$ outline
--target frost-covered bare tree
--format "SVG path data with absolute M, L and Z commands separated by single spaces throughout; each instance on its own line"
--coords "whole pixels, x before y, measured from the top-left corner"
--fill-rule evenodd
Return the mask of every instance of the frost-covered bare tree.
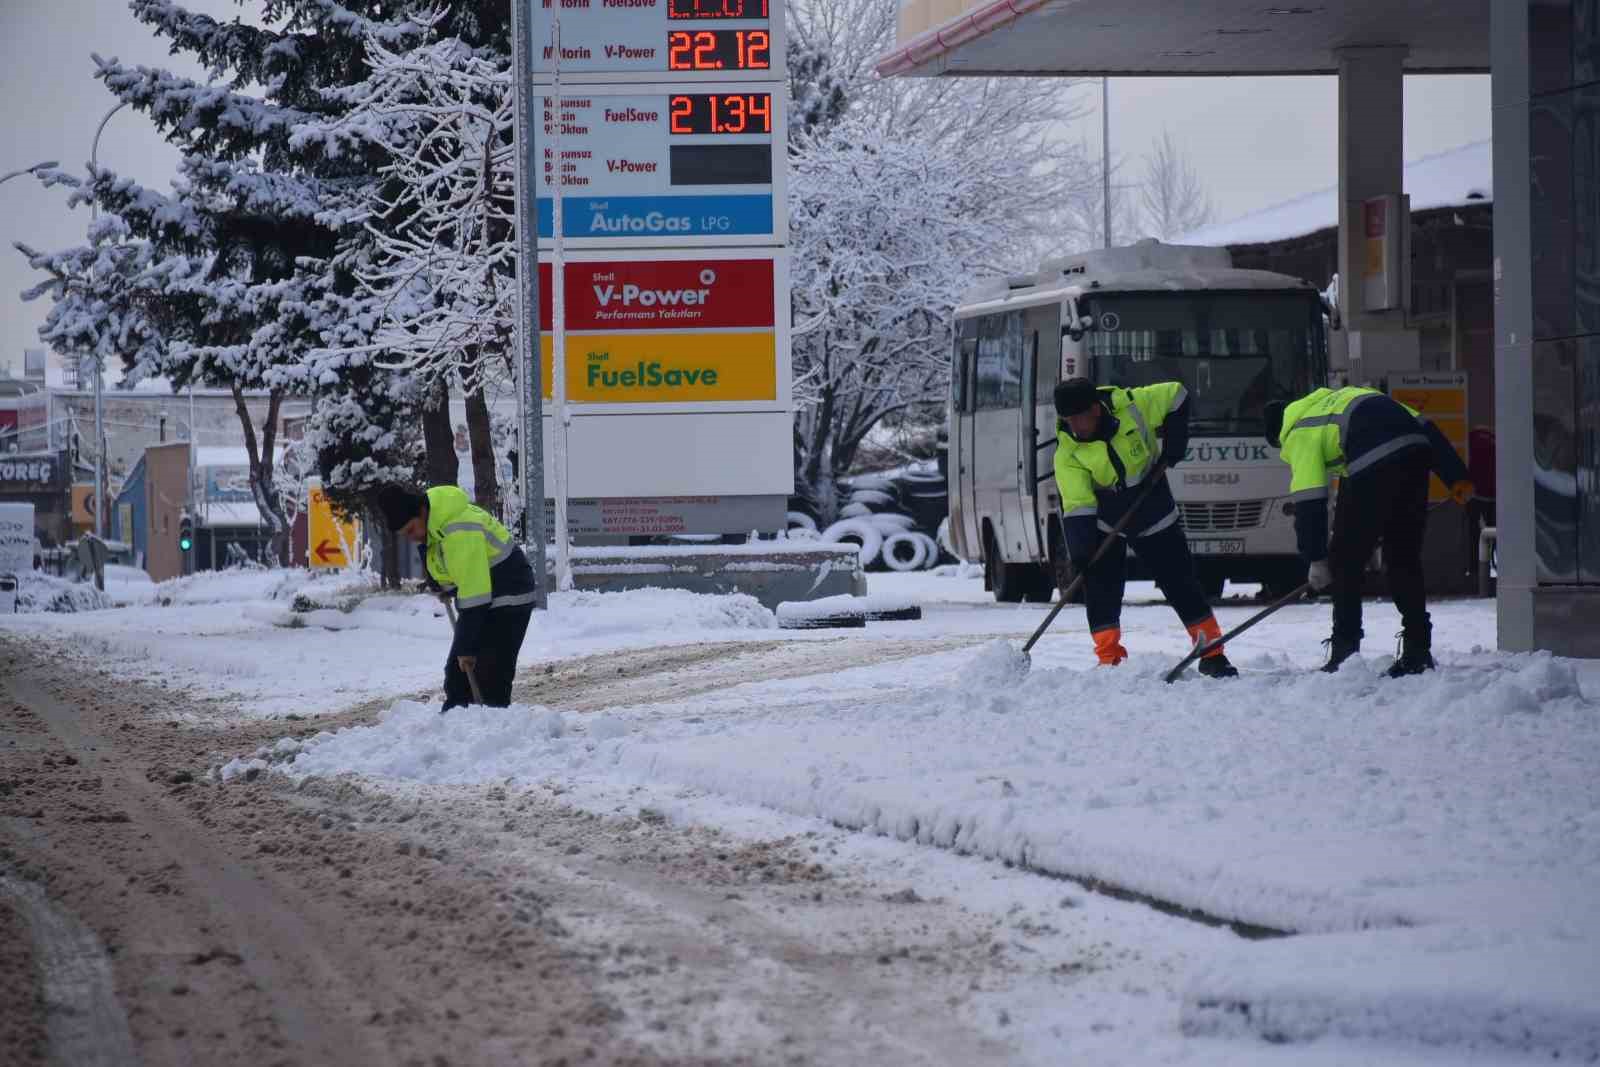
M 1057 244 L 1050 232 L 1062 205 L 1091 179 L 1082 152 L 1060 144 L 1057 131 L 1080 112 L 1070 81 L 1045 79 L 879 79 L 872 65 L 892 45 L 896 15 L 895 0 L 799 0 L 788 12 L 791 42 L 790 185 L 798 490 L 824 521 L 836 514 L 835 480 L 849 471 L 865 436 L 886 418 L 937 420 L 948 388 L 952 306 L 984 275 L 1034 266 L 1041 252 Z
M 453 380 L 465 394 L 478 504 L 497 511 L 499 494 L 487 393 L 513 376 L 516 293 L 514 102 L 508 58 L 452 38 L 400 49 L 374 37 L 368 45 L 369 77 L 334 94 L 344 109 L 335 121 L 308 125 L 296 131 L 291 144 L 315 141 L 349 150 L 378 153 L 387 160 L 376 183 L 353 209 L 367 233 L 368 255 L 355 271 L 375 321 L 368 339 L 330 352 L 371 354 L 379 367 L 413 376 L 438 407 Z M 441 16 L 423 17 L 430 28 Z
M 1172 240 L 1207 224 L 1213 218 L 1213 205 L 1202 180 L 1184 156 L 1168 131 L 1164 130 L 1161 136 L 1153 141 L 1150 152 L 1144 157 L 1144 176 L 1140 191 L 1140 198 L 1145 224 L 1151 235 L 1164 240 Z

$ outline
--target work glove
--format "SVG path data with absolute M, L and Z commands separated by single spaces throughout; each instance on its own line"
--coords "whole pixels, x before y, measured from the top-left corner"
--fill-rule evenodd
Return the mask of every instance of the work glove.
M 1475 495 L 1475 486 L 1470 480 L 1464 479 L 1454 483 L 1450 488 L 1450 498 L 1458 505 L 1465 507 Z
M 1328 561 L 1324 559 L 1310 563 L 1308 569 L 1307 580 L 1314 591 L 1321 592 L 1332 586 L 1333 582 L 1333 575 Z

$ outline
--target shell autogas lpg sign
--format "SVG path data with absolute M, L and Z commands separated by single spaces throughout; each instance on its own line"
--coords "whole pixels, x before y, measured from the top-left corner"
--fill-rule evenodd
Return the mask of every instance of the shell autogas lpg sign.
M 780 394 L 779 339 L 779 273 L 773 255 L 763 256 L 570 261 L 565 266 L 566 379 L 569 401 L 594 404 L 647 404 L 787 402 Z M 552 395 L 551 311 L 548 300 L 540 299 L 545 397 Z M 550 292 L 550 264 L 541 263 L 541 293 Z

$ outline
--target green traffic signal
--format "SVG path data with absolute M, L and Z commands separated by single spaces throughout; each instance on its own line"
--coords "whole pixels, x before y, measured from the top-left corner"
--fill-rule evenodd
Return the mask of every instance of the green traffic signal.
M 179 544 L 181 550 L 186 552 L 192 549 L 193 542 L 191 538 L 187 537 L 180 537 Z

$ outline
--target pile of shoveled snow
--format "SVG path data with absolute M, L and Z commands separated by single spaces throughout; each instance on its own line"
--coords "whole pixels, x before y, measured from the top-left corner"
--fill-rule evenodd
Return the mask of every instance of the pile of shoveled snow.
M 1238 681 L 1161 683 L 1172 656 L 1114 670 L 1019 670 L 1014 650 L 998 642 L 975 654 L 969 650 L 803 679 L 749 683 L 686 700 L 586 716 L 530 707 L 452 711 L 399 702 L 375 725 L 319 735 L 228 765 L 224 777 L 275 764 L 292 776 L 351 774 L 434 783 L 560 780 L 580 796 L 616 798 L 637 785 L 684 789 L 1115 886 L 1216 916 L 1302 934 L 1269 943 L 1246 942 L 1191 985 L 1182 1020 L 1186 1033 L 1304 1041 L 1326 1035 L 1592 1060 L 1600 1053 L 1600 1002 L 1573 991 L 1600 989 L 1600 702 L 1585 694 L 1572 661 L 1478 651 L 1423 677 L 1387 680 L 1377 664 L 1357 659 L 1331 678 L 1269 655 L 1251 660 Z

